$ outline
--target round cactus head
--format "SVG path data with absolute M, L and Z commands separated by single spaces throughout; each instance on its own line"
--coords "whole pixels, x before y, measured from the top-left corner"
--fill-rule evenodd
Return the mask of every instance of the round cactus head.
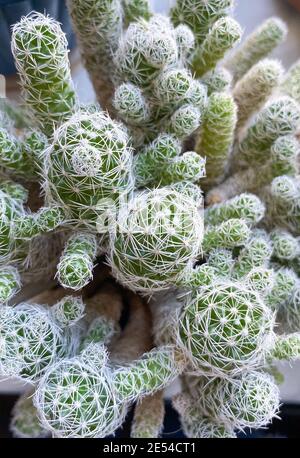
M 203 234 L 203 221 L 196 202 L 186 194 L 181 193 L 170 187 L 139 193 L 128 205 L 121 214 L 118 223 L 117 230 L 113 237 L 111 246 L 110 261 L 115 277 L 129 288 L 147 293 L 167 288 L 176 281 L 186 267 L 189 261 L 193 260 L 200 253 Z
M 56 437 L 103 437 L 113 433 L 117 427 L 121 425 L 126 412 L 126 405 L 118 402 L 112 385 L 110 372 L 105 365 L 106 351 L 103 346 L 99 346 L 96 356 L 97 362 L 95 367 L 95 345 L 91 344 L 90 350 L 94 357 L 89 361 L 86 354 L 69 360 L 65 359 L 49 368 L 42 379 L 36 392 L 35 403 L 39 411 L 42 422 Z M 101 356 L 104 364 L 101 365 Z
M 273 341 L 273 334 L 274 318 L 272 313 L 265 305 L 258 294 L 242 285 L 228 282 L 229 283 L 221 283 L 194 291 L 186 299 L 185 305 L 179 316 L 178 322 L 179 326 L 177 338 L 178 345 L 182 348 L 194 369 L 210 375 L 219 376 L 227 375 L 232 376 L 247 368 L 255 366 L 262 361 L 266 352 Z
M 131 191 L 133 185 L 132 172 L 132 152 L 128 145 L 128 139 L 127 135 L 120 125 L 110 119 L 108 115 L 103 112 L 88 113 L 84 112 L 78 112 L 55 132 L 52 146 L 47 151 L 44 170 L 45 178 L 45 189 L 48 200 L 58 202 L 64 206 L 72 219 L 79 219 L 92 225 L 101 212 L 99 208 L 103 199 L 109 199 L 115 203 L 125 194 Z
M 50 309 L 36 304 L 32 304 L 22 303 L 15 307 L 2 307 L 0 311 L 0 371 L 3 376 L 16 376 L 24 380 L 30 380 L 34 381 L 38 379 L 48 365 L 53 363 L 59 358 L 75 352 L 79 342 L 76 330 L 74 334 L 66 329 L 62 333 L 62 327 L 54 320 Z
M 253 371 L 243 373 L 240 377 L 231 380 L 227 380 L 223 378 L 216 378 L 209 381 L 204 378 L 198 378 L 192 388 L 194 399 L 198 398 L 199 406 L 204 413 L 224 425 L 231 425 L 232 428 L 241 429 L 248 427 L 251 428 L 258 428 L 267 425 L 276 415 L 280 406 L 279 390 L 272 377 L 267 374 Z

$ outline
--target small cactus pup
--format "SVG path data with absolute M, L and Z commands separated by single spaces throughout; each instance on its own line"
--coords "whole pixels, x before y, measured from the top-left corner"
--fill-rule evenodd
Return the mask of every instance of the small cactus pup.
M 227 281 L 214 283 L 209 287 L 196 290 L 186 297 L 182 310 L 178 312 L 176 320 L 176 340 L 178 347 L 182 349 L 190 363 L 191 371 L 195 373 L 205 373 L 209 376 L 220 377 L 234 377 L 247 369 L 254 368 L 260 365 L 275 341 L 274 326 L 275 315 L 264 303 L 259 294 L 240 283 Z
M 20 138 L 16 136 L 8 129 L 1 127 L 0 130 L 0 145 L 1 149 L 0 158 L 0 166 L 4 169 L 6 174 L 28 181 L 37 181 L 39 178 L 39 173 L 41 166 L 41 160 L 42 154 L 48 145 L 47 137 L 41 132 L 37 130 L 30 130 L 28 129 L 23 132 Z
M 3 188 L 3 192 L 0 188 L 1 217 L 0 218 L 0 260 L 1 264 L 11 261 L 18 264 L 28 253 L 28 244 L 30 240 L 38 236 L 49 233 L 64 223 L 64 214 L 62 209 L 58 206 L 46 207 L 42 207 L 35 213 L 29 213 L 24 206 L 24 202 L 27 198 L 27 191 L 20 185 L 10 182 L 8 186 L 7 181 Z
M 265 196 L 267 205 L 266 224 L 270 227 L 276 226 L 287 229 L 293 234 L 298 235 L 300 230 L 300 212 L 299 208 L 300 204 L 300 180 L 299 175 L 295 176 L 282 175 L 275 178 L 274 179 L 266 191 Z
M 123 20 L 123 12 L 121 0 L 68 0 L 67 4 L 73 24 L 82 58 L 93 84 L 97 98 L 103 109 L 111 109 L 111 99 L 113 92 L 113 86 L 112 75 L 114 70 L 112 58 L 122 32 Z M 127 19 L 130 14 L 130 5 L 137 2 L 130 1 L 128 7 L 125 11 Z M 131 8 L 131 15 L 133 13 Z
M 0 304 L 4 304 L 8 302 L 21 288 L 21 282 L 20 275 L 18 271 L 15 267 L 11 266 L 0 267 Z
M 182 369 L 181 358 L 173 347 L 169 346 L 155 348 L 138 359 L 124 366 L 113 366 L 109 364 L 107 351 L 104 346 L 98 343 L 90 343 L 80 355 L 70 359 L 65 359 L 60 362 L 49 367 L 37 388 L 34 400 L 43 426 L 51 431 L 54 437 L 104 437 L 113 433 L 123 422 L 129 407 L 134 401 L 142 397 L 160 390 L 176 378 Z
M 52 144 L 45 153 L 44 168 L 44 186 L 47 203 L 59 203 L 64 208 L 66 216 L 71 220 L 74 226 L 87 227 L 95 232 L 98 217 L 105 211 L 115 211 L 118 206 L 118 202 L 126 199 L 133 189 L 132 154 L 128 137 L 122 126 L 113 120 L 105 112 L 78 112 L 58 128 L 54 133 Z
M 38 418 L 38 413 L 33 403 L 33 396 L 34 392 L 30 390 L 23 393 L 17 401 L 13 408 L 10 424 L 10 430 L 14 438 L 41 438 L 48 437 L 51 433 L 42 427 Z
M 195 51 L 192 57 L 191 66 L 197 77 L 201 77 L 215 68 L 219 60 L 223 58 L 227 51 L 233 48 L 240 40 L 242 35 L 242 31 L 240 26 L 233 18 L 227 17 L 220 17 L 212 26 L 203 42 Z
M 66 37 L 57 22 L 39 13 L 34 13 L 24 17 L 13 27 L 12 38 L 12 50 L 21 82 L 23 97 L 33 124 L 50 137 L 55 128 L 71 116 L 77 106 L 77 102 L 71 77 Z
M 195 412 L 200 412 L 206 421 L 210 421 L 226 431 L 231 433 L 235 430 L 243 431 L 246 428 L 259 428 L 267 425 L 278 415 L 280 403 L 279 390 L 272 377 L 265 373 L 253 370 L 246 371 L 239 376 L 231 380 L 220 378 L 216 378 L 208 379 L 204 377 L 186 377 L 189 395 L 186 393 L 182 394 L 183 399 L 186 398 L 190 408 L 184 411 L 183 420 L 196 429 L 195 418 L 192 417 Z
M 270 149 L 273 143 L 281 136 L 289 135 L 295 133 L 299 125 L 300 119 L 300 109 L 296 102 L 289 97 L 280 97 L 268 103 L 256 117 L 240 141 L 235 156 L 235 169 L 239 167 L 244 167 L 263 165 L 270 159 Z
M 154 14 L 148 21 L 140 20 L 130 25 L 121 40 L 115 55 L 116 78 L 119 85 L 116 89 L 113 101 L 114 106 L 119 116 L 130 126 L 134 142 L 137 147 L 154 140 L 159 133 L 168 133 L 182 139 L 193 133 L 198 127 L 201 121 L 201 114 L 206 102 L 206 88 L 201 82 L 194 79 L 191 73 L 185 66 L 186 58 L 183 54 L 188 52 L 189 45 L 183 43 L 182 26 L 179 31 L 173 27 L 167 17 Z
M 149 144 L 134 156 L 134 170 L 136 179 L 135 182 L 137 188 L 161 186 L 165 186 L 180 182 L 184 182 L 197 183 L 205 174 L 205 160 L 195 152 L 186 152 L 181 155 L 181 146 L 179 141 L 173 135 L 165 134 L 160 134 L 154 141 Z
M 203 221 L 199 207 L 203 200 L 197 202 L 185 192 L 180 192 L 170 186 L 149 191 L 143 191 L 130 201 L 127 206 L 122 209 L 118 218 L 116 230 L 111 237 L 109 260 L 113 273 L 117 280 L 130 289 L 148 294 L 168 288 L 177 281 L 187 267 L 201 252 L 201 244 L 203 236 Z
M 235 195 L 245 192 L 253 192 L 260 195 L 262 188 L 271 184 L 272 180 L 277 177 L 283 175 L 297 175 L 299 171 L 298 157 L 299 155 L 299 142 L 295 135 L 285 135 L 277 138 L 271 146 L 269 156 L 266 160 L 265 165 L 262 165 L 259 173 L 254 165 L 243 170 L 239 170 L 217 186 L 211 189 L 207 195 L 206 198 L 208 204 L 221 202 Z
M 209 30 L 216 21 L 221 17 L 227 15 L 233 5 L 233 0 L 200 0 L 196 2 L 193 0 L 176 0 L 174 7 L 171 10 L 170 15 L 173 23 L 177 26 L 181 24 L 187 25 L 193 31 L 198 45 L 202 43 L 206 37 Z
M 61 358 L 75 354 L 79 346 L 80 336 L 79 327 L 75 325 L 83 317 L 84 306 L 80 298 L 67 296 L 52 307 L 43 306 L 38 304 L 22 303 L 13 307 L 3 306 L 0 310 L 0 336 L 1 340 L 0 357 L 0 371 L 2 376 L 9 377 L 14 376 L 33 383 L 37 381 L 48 366 Z
M 57 267 L 57 275 L 60 283 L 63 287 L 78 290 L 84 287 L 92 279 L 94 264 L 97 252 L 97 241 L 95 236 L 91 234 L 81 233 L 74 233 L 67 241 L 64 250 Z

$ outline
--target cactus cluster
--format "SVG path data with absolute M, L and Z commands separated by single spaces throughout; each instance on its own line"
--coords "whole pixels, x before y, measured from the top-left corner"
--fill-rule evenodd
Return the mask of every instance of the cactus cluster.
M 15 377 L 32 385 L 14 407 L 10 431 L 17 437 L 104 437 L 115 433 L 135 403 L 131 437 L 156 437 L 162 433 L 164 416 L 163 389 L 179 378 L 181 391 L 174 396 L 173 405 L 179 414 L 183 431 L 189 437 L 235 437 L 239 431 L 267 426 L 280 412 L 278 360 L 292 361 L 300 357 L 300 183 L 299 179 L 300 73 L 299 61 L 287 71 L 270 54 L 286 37 L 286 27 L 279 18 L 268 19 L 240 44 L 243 29 L 230 15 L 233 0 L 176 0 L 169 17 L 153 13 L 147 0 L 68 0 L 68 6 L 84 63 L 94 86 L 97 99 L 93 105 L 81 105 L 72 83 L 66 39 L 57 21 L 34 12 L 12 27 L 12 48 L 21 83 L 22 105 L 18 109 L 8 101 L 0 104 L 0 377 Z M 24 284 L 44 280 L 51 290 L 20 300 L 19 292 L 26 294 Z

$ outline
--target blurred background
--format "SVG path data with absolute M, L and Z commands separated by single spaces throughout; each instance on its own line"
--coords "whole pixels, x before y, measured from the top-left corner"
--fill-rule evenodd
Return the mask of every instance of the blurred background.
M 273 56 L 279 58 L 286 68 L 300 58 L 300 0 L 236 0 L 236 5 L 234 16 L 244 29 L 244 34 L 247 35 L 265 19 L 271 16 L 278 16 L 288 24 L 289 32 L 286 42 L 277 49 Z M 259 435 L 274 434 L 278 436 L 300 436 L 300 361 L 292 366 L 287 363 L 280 363 L 279 368 L 284 374 L 285 380 L 281 387 L 281 395 L 284 406 L 282 410 L 282 423 L 275 422 L 269 433 L 258 433 Z M 28 1 L 0 0 L 0 31 L 1 23 L 5 20 L 12 22 L 16 14 L 16 3 L 21 4 L 20 15 L 29 13 L 28 8 L 37 5 L 40 11 L 50 7 L 49 14 L 55 9 L 67 21 L 65 15 L 64 0 L 44 0 Z M 0 380 L 0 437 L 7 437 L 7 427 L 9 412 L 18 394 L 26 388 L 17 382 Z M 87 103 L 94 101 L 94 92 L 86 72 L 82 66 L 71 35 L 69 35 L 73 46 L 70 56 L 73 77 L 77 91 L 82 102 Z M 152 4 L 155 11 L 161 13 L 167 12 L 174 2 L 170 0 L 152 0 Z M 12 75 L 7 78 L 7 96 L 13 98 L 17 96 L 16 76 Z M 165 437 L 175 437 L 173 433 L 176 428 L 176 420 L 169 411 L 166 428 L 169 432 Z M 14 15 L 1 12 L 3 5 L 7 8 L 14 7 Z M 123 433 L 124 437 L 129 437 L 125 426 Z M 66 22 L 67 35 L 71 33 Z M 3 53 L 0 49 L 0 60 Z M 0 48 L 4 43 L 0 41 Z

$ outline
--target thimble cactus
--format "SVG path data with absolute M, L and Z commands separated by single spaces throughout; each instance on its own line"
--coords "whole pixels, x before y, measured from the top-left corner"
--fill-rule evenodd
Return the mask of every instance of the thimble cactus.
M 21 379 L 34 382 L 38 380 L 48 365 L 52 364 L 60 358 L 75 354 L 79 344 L 79 335 L 78 328 L 74 325 L 83 315 L 83 305 L 79 299 L 67 297 L 51 308 L 37 304 L 23 303 L 13 307 L 5 306 L 0 309 L 0 338 L 1 342 L 0 353 L 0 371 L 2 376 L 10 377 L 15 376 Z
M 136 403 L 131 437 L 158 437 L 164 424 L 163 389 L 179 376 L 181 392 L 173 399 L 187 437 L 235 437 L 236 431 L 265 426 L 278 414 L 279 399 L 277 362 L 300 358 L 299 163 L 299 62 L 285 72 L 280 63 L 268 56 L 286 36 L 286 27 L 277 17 L 266 21 L 223 61 L 223 57 L 241 40 L 241 26 L 228 15 L 233 0 L 176 0 L 168 17 L 151 12 L 148 0 L 67 0 L 81 54 L 100 104 L 79 105 L 71 78 L 66 40 L 57 22 L 40 14 L 30 14 L 13 27 L 12 46 L 23 94 L 22 107 L 3 100 L 0 104 L 0 209 L 0 372 L 6 379 L 15 376 L 34 385 L 35 395 L 17 403 L 11 429 L 22 438 L 50 434 L 56 437 L 105 437 L 121 426 L 130 407 Z M 62 287 L 18 305 L 18 294 L 22 282 L 51 279 L 75 291 L 84 288 L 86 308 L 80 296 L 65 296 Z M 123 332 L 120 328 L 127 311 L 130 317 Z M 109 267 L 102 270 L 100 254 Z M 150 303 L 154 326 L 147 307 Z M 147 296 L 147 304 L 138 293 Z
M 64 251 L 59 261 L 57 275 L 62 286 L 76 290 L 83 288 L 91 279 L 93 274 L 92 275 L 97 248 L 97 242 L 94 235 L 82 233 L 76 233 L 70 237 L 66 243 Z
M 184 306 L 178 317 L 177 345 L 185 352 L 194 371 L 200 371 L 214 377 L 233 377 L 247 369 L 258 366 L 263 360 L 274 340 L 274 316 L 270 309 L 266 306 L 258 294 L 241 284 L 229 282 L 214 285 L 210 288 L 204 288 L 194 291 L 186 298 Z
M 287 33 L 287 28 L 285 24 L 281 19 L 274 17 L 268 19 L 250 34 L 236 51 L 230 57 L 227 62 L 227 66 L 234 76 L 235 81 L 239 80 L 254 65 L 259 61 L 267 56 L 280 44 L 285 40 Z
M 112 205 L 130 193 L 133 187 L 132 164 L 132 153 L 127 135 L 122 127 L 103 112 L 96 112 L 91 114 L 84 112 L 78 112 L 55 131 L 52 144 L 45 154 L 44 173 L 44 185 L 47 202 L 58 202 L 65 210 L 70 219 L 77 220 L 79 225 L 85 225 L 91 228 L 95 227 L 97 219 L 101 214 L 101 200 L 110 199 Z
M 192 67 L 197 77 L 200 77 L 204 75 L 209 71 L 213 70 L 217 64 L 224 56 L 226 52 L 233 48 L 233 46 L 239 42 L 242 35 L 242 31 L 240 26 L 233 18 L 227 17 L 220 17 L 212 26 L 202 44 L 196 49 L 192 59 Z
M 111 367 L 107 364 L 108 355 L 104 347 L 98 344 L 90 344 L 80 355 L 70 359 L 65 359 L 49 368 L 40 382 L 35 395 L 34 402 L 39 411 L 42 424 L 57 437 L 103 437 L 112 433 L 122 424 L 130 404 L 138 398 L 153 393 L 166 385 L 178 375 L 181 369 L 176 360 L 176 351 L 171 347 L 164 347 L 153 350 L 127 366 Z M 88 357 L 93 354 L 92 360 Z
M 215 184 L 221 181 L 227 170 L 229 160 L 229 156 L 233 143 L 237 117 L 237 108 L 231 95 L 223 92 L 217 92 L 212 94 L 209 98 L 201 128 L 196 144 L 196 151 L 200 154 L 206 157 L 206 177 L 203 181 L 205 187 Z
M 12 34 L 12 50 L 21 82 L 24 100 L 33 123 L 37 125 L 46 135 L 51 135 L 56 127 L 71 116 L 75 109 L 77 103 L 70 72 L 68 57 L 67 42 L 65 36 L 57 22 L 39 13 L 35 13 L 21 19 L 21 21 L 14 26 Z
M 123 208 L 117 224 L 116 232 L 112 237 L 109 261 L 115 276 L 119 281 L 131 289 L 149 294 L 155 291 L 167 288 L 178 279 L 186 267 L 188 263 L 197 257 L 201 250 L 201 243 L 203 236 L 203 221 L 196 202 L 188 196 L 169 187 L 165 187 L 151 191 L 145 191 L 139 194 L 129 202 L 127 207 Z
M 21 286 L 21 281 L 20 276 L 18 271 L 15 267 L 11 266 L 6 266 L 4 267 L 0 267 L 0 304 L 6 303 L 20 290 Z
M 223 378 L 216 378 L 209 380 L 201 377 L 191 382 L 190 390 L 192 395 L 192 402 L 197 404 L 203 415 L 220 425 L 230 430 L 236 429 L 241 430 L 247 427 L 252 428 L 258 428 L 267 425 L 278 414 L 280 402 L 279 391 L 272 377 L 267 374 L 256 371 L 248 371 L 232 380 L 227 380 Z

